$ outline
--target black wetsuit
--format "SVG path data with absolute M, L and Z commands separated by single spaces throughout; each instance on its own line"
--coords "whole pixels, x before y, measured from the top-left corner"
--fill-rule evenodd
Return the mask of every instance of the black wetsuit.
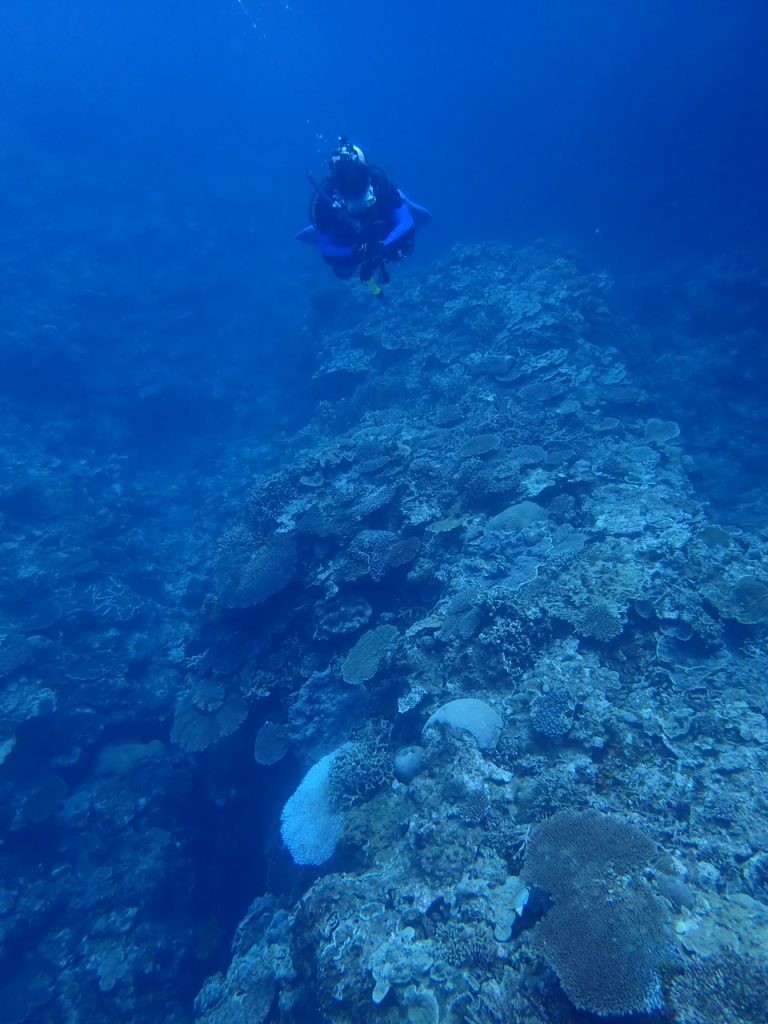
M 375 201 L 359 210 L 348 210 L 343 198 L 334 187 L 333 176 L 329 177 L 319 186 L 312 203 L 312 220 L 319 233 L 320 251 L 325 261 L 330 264 L 339 277 L 350 277 L 358 265 L 364 264 L 366 244 L 380 243 L 380 259 L 395 260 L 409 254 L 413 248 L 415 227 L 412 215 L 401 195 L 382 170 L 376 167 L 369 167 L 369 180 Z

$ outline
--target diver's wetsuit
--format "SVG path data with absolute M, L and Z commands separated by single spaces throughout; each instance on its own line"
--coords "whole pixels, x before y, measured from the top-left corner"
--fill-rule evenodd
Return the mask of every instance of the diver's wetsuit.
M 320 185 L 313 200 L 311 212 L 313 223 L 318 230 L 321 255 L 339 277 L 350 278 L 362 259 L 358 254 L 361 243 L 381 242 L 384 247 L 383 258 L 394 260 L 410 254 L 414 246 L 415 224 L 409 208 L 396 188 L 381 169 L 370 166 L 369 175 L 375 201 L 372 205 L 352 215 L 344 208 L 343 201 L 334 188 L 332 176 Z M 335 200 L 342 205 L 333 206 Z

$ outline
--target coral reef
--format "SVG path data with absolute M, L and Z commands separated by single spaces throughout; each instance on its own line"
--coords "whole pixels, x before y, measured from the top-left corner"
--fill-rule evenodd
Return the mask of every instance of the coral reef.
M 639 872 L 656 850 L 645 834 L 626 821 L 592 811 L 577 813 L 564 809 L 538 825 L 534 830 L 526 851 L 523 874 L 527 881 L 545 888 L 555 901 L 533 932 L 533 943 L 556 972 L 562 986 L 576 1007 L 603 1016 L 649 1013 L 661 1007 L 661 969 L 671 961 L 672 941 L 671 922 L 666 903 L 658 897 Z
M 768 805 L 760 781 L 768 768 L 768 548 L 761 474 L 718 504 L 713 482 L 727 479 L 698 438 L 711 411 L 685 402 L 661 378 L 640 331 L 610 294 L 610 281 L 554 246 L 459 245 L 433 267 L 404 279 L 375 308 L 355 294 L 336 323 L 313 331 L 291 385 L 302 398 L 288 416 L 283 395 L 264 408 L 269 436 L 204 445 L 183 472 L 141 474 L 116 455 L 76 459 L 50 426 L 37 438 L 5 407 L 0 500 L 4 559 L 0 614 L 0 783 L 3 825 L 0 949 L 12 958 L 14 979 L 0 990 L 7 1017 L 29 1022 L 189 1020 L 168 993 L 199 989 L 193 1012 L 201 1024 L 248 1020 L 271 1024 L 433 1024 L 570 1024 L 590 1015 L 660 1014 L 685 1024 L 765 1020 L 761 953 L 768 927 Z M 680 321 L 681 342 L 668 365 L 699 380 L 701 351 Z M 689 282 L 682 291 L 705 322 L 713 299 Z M 156 408 L 174 392 L 170 371 L 159 389 L 147 381 Z M 711 269 L 728 296 L 728 274 Z
M 698 959 L 685 965 L 683 972 L 671 982 L 671 1002 L 675 1012 L 675 1020 L 682 1024 L 764 1024 L 768 1019 L 768 967 L 763 959 L 758 959 L 726 948 L 720 953 Z

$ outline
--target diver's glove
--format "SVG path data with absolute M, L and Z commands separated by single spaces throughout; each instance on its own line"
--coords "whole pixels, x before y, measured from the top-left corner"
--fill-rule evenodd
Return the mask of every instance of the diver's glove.
M 385 257 L 386 253 L 384 245 L 381 241 L 363 241 L 353 246 L 352 253 L 353 256 L 359 263 L 368 262 L 374 263 L 381 260 Z
M 387 252 L 384 244 L 380 241 L 369 241 L 360 243 L 353 248 L 353 257 L 360 262 L 360 281 L 368 281 L 372 276 L 375 269 L 383 263 L 387 256 Z

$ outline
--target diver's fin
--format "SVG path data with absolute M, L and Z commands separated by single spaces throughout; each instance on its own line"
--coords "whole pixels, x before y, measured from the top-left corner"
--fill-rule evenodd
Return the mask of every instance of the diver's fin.
M 313 225 L 308 225 L 295 234 L 295 239 L 301 241 L 311 244 L 319 244 L 319 233 L 317 228 Z
M 373 275 L 367 279 L 367 283 L 373 296 L 378 299 L 382 299 L 385 293 Z
M 433 216 L 427 208 L 415 202 L 406 195 L 402 190 L 397 190 L 408 207 L 417 227 L 424 226 L 432 222 Z

